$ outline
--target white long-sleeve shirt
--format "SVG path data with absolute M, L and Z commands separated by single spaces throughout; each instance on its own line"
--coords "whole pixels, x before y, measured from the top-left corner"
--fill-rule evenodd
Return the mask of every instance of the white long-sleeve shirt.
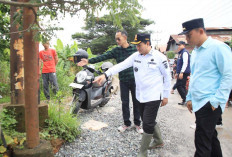
M 183 64 L 181 70 L 182 73 L 184 73 L 187 67 L 188 63 L 188 54 L 189 53 L 185 52 L 183 54 Z
M 142 103 L 159 100 L 162 100 L 164 96 L 164 98 L 168 98 L 170 92 L 171 80 L 170 71 L 166 56 L 164 56 L 161 52 L 152 49 L 148 54 L 144 55 L 142 55 L 138 52 L 135 53 L 122 62 L 114 66 L 108 70 L 106 71 L 106 75 L 109 76 L 113 75 L 123 70 L 133 66 L 136 85 L 136 97 L 139 102 Z

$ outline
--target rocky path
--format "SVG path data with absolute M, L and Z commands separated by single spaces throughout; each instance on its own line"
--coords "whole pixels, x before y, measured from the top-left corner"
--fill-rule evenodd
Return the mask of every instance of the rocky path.
M 79 115 L 82 125 L 82 132 L 81 137 L 76 139 L 74 142 L 63 145 L 60 150 L 56 155 L 56 157 L 135 157 L 138 152 L 140 144 L 141 136 L 136 132 L 134 128 L 123 133 L 118 132 L 117 129 L 122 123 L 122 117 L 120 97 L 118 93 L 105 107 L 101 108 L 81 111 Z M 157 119 L 161 129 L 162 134 L 165 144 L 163 148 L 149 151 L 149 157 L 193 157 L 195 151 L 194 142 L 194 129 L 190 128 L 189 126 L 194 123 L 195 118 L 194 114 L 190 114 L 186 107 L 177 105 L 177 103 L 181 101 L 177 92 L 170 96 L 169 103 L 164 107 L 160 108 Z M 232 128 L 231 124 L 232 114 L 232 107 L 228 108 L 223 116 L 223 122 L 224 124 L 223 129 L 218 129 L 219 137 L 221 141 L 224 157 L 232 157 Z M 131 119 L 133 118 L 133 114 L 131 114 Z

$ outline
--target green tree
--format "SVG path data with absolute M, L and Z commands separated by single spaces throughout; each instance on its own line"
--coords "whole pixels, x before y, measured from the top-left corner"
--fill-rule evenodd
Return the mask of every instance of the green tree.
M 91 17 L 91 19 L 96 19 L 94 20 L 90 20 L 86 21 L 86 26 L 82 29 L 87 33 L 83 33 L 79 32 L 72 35 L 72 38 L 75 39 L 81 43 L 79 47 L 84 49 L 91 48 L 94 54 L 100 54 L 104 52 L 111 46 L 116 44 L 115 39 L 114 41 L 115 36 L 115 32 L 119 29 L 123 29 L 122 28 L 126 30 L 128 34 L 128 41 L 132 41 L 134 39 L 134 35 L 139 32 L 144 32 L 146 26 L 148 26 L 152 24 L 154 24 L 154 22 L 147 19 L 144 19 L 138 16 L 137 19 L 138 17 L 139 22 L 134 25 L 129 20 L 126 15 L 122 18 L 121 19 L 122 23 L 122 27 L 115 26 L 113 20 L 112 20 L 110 15 L 106 15 L 100 18 L 96 17 Z
M 226 41 L 225 43 L 229 46 L 230 46 L 231 50 L 232 48 L 232 37 L 230 41 Z
M 0 23 L 0 61 L 9 61 L 9 56 L 10 52 L 9 47 L 10 47 L 9 45 L 10 41 L 9 34 L 6 33 L 9 33 L 10 21 L 9 11 L 10 12 L 9 6 L 3 5 L 5 4 L 0 4 L 0 20 L 1 18 Z M 2 35 L 5 34 L 7 35 Z
M 10 6 L 18 7 L 17 8 L 18 11 L 14 13 L 12 25 L 17 24 L 18 32 L 21 38 L 25 31 L 36 30 L 37 34 L 33 37 L 39 41 L 49 38 L 53 35 L 53 31 L 61 28 L 59 28 L 50 24 L 50 22 L 47 23 L 43 22 L 43 18 L 49 16 L 51 21 L 53 20 L 58 20 L 61 18 L 65 18 L 66 13 L 73 15 L 77 15 L 81 13 L 86 13 L 86 19 L 89 20 L 93 15 L 98 13 L 103 9 L 109 13 L 114 25 L 120 27 L 121 23 L 121 17 L 124 16 L 123 12 L 127 12 L 127 16 L 131 24 L 134 25 L 139 21 L 135 15 L 139 14 L 142 8 L 138 1 L 139 0 L 77 0 L 79 1 L 73 0 L 31 0 L 28 2 L 4 0 L 0 0 L 0 63 L 0 82 L 5 84 L 0 86 L 5 88 L 0 89 L 2 91 L 4 91 L 0 93 L 11 93 L 6 90 L 5 86 L 9 83 L 3 78 L 9 78 L 9 53 L 10 55 L 9 35 L 10 25 Z M 24 30 L 22 25 L 23 21 L 23 7 L 27 7 L 33 11 L 35 19 L 28 28 Z M 37 13 L 35 7 L 38 7 Z
M 79 1 L 73 0 L 64 0 L 66 1 L 58 0 L 31 0 L 28 2 L 20 2 L 16 1 L 0 0 L 0 4 L 2 3 L 7 5 L 19 7 L 28 7 L 33 10 L 36 17 L 36 19 L 30 26 L 27 30 L 19 30 L 22 31 L 27 31 L 31 29 L 36 29 L 37 33 L 35 37 L 38 40 L 46 39 L 53 35 L 53 30 L 62 29 L 60 28 L 49 24 L 41 23 L 44 21 L 40 20 L 40 25 L 37 19 L 43 19 L 43 17 L 49 15 L 51 20 L 56 20 L 60 19 L 60 15 L 64 14 L 63 18 L 68 13 L 72 15 L 78 15 L 82 11 L 86 13 L 86 19 L 89 20 L 95 14 L 97 14 L 104 9 L 109 13 L 114 25 L 121 27 L 121 19 L 126 15 L 129 22 L 133 25 L 139 22 L 137 16 L 142 8 L 142 7 L 138 2 L 138 0 L 77 0 Z M 17 23 L 22 24 L 22 11 L 15 13 L 15 19 L 17 19 Z M 39 7 L 37 13 L 33 7 Z M 20 25 L 19 28 L 23 28 Z
M 9 32 L 10 18 L 9 13 L 10 11 L 9 6 L 8 6 L 1 4 L 0 5 L 0 44 L 0 95 L 2 95 L 4 96 L 9 93 L 10 89 L 9 82 L 10 84 L 10 80 L 9 78 L 10 72 L 9 67 L 10 67 L 9 63 L 10 53 L 10 48 L 9 50 L 10 44 Z M 6 35 L 3 35 L 4 34 Z

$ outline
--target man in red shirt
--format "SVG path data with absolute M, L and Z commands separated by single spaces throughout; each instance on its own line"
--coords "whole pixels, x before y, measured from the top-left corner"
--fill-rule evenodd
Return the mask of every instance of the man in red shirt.
M 53 49 L 49 48 L 49 41 L 45 41 L 47 42 L 43 42 L 44 50 L 40 51 L 39 53 L 40 63 L 42 63 L 43 61 L 42 76 L 43 82 L 44 94 L 48 101 L 49 99 L 50 101 L 49 87 L 49 83 L 51 84 L 54 95 L 58 90 L 58 85 L 56 75 L 56 66 L 58 62 L 58 57 L 56 51 Z

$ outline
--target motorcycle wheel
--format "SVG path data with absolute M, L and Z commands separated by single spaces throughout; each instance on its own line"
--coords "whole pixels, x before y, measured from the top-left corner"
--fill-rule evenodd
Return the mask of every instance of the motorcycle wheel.
M 103 99 L 100 105 L 98 106 L 103 107 L 109 102 L 110 98 L 110 89 L 108 89 L 106 95 Z
M 74 93 L 73 97 L 70 107 L 70 113 L 73 114 L 77 114 L 79 110 L 81 105 L 82 105 L 82 101 L 81 103 L 78 99 L 78 96 L 75 94 Z

